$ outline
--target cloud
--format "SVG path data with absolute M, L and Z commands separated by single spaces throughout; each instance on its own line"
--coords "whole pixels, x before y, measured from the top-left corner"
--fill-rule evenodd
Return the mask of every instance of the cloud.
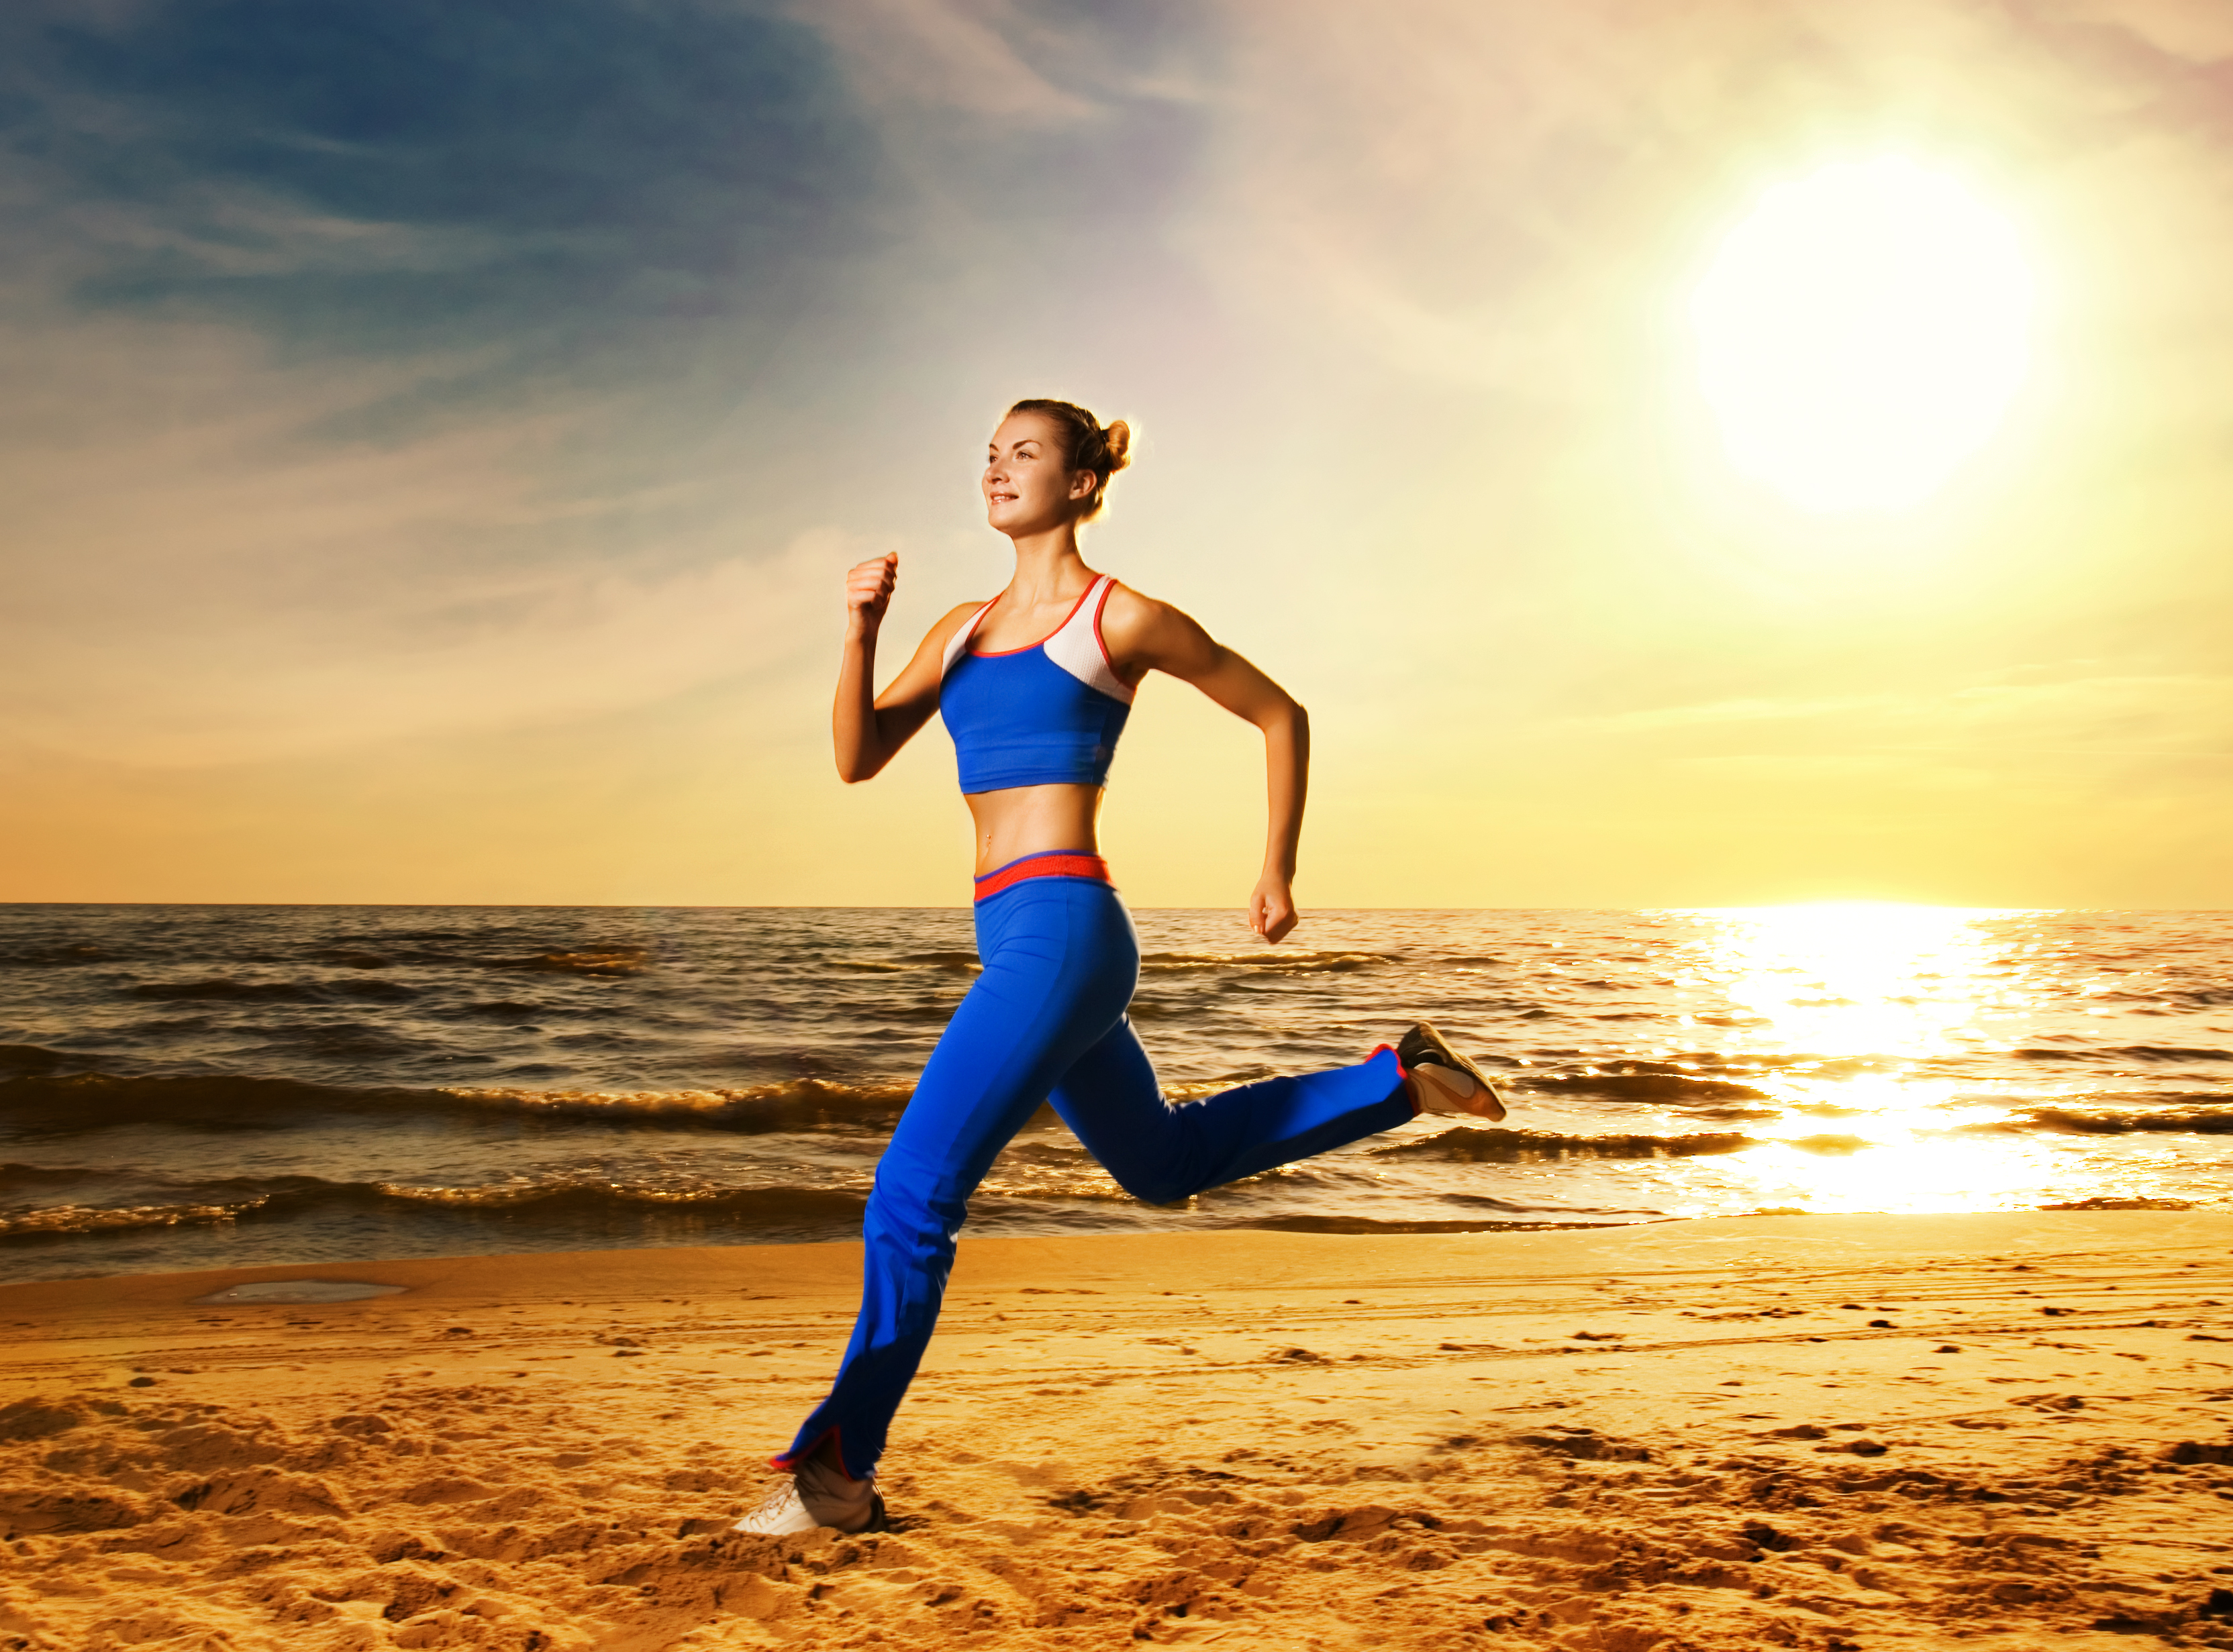
M 36 5 L 5 28 L 4 135 L 27 213 L 77 242 L 76 296 L 94 307 L 224 315 L 323 348 L 392 349 L 560 332 L 574 341 L 638 319 L 768 308 L 775 291 L 872 244 L 870 220 L 880 191 L 878 146 L 814 32 L 783 18 L 707 0 L 492 0 L 465 8 L 426 0 L 145 0 L 100 14 L 76 6 Z
M 355 361 L 304 370 L 239 328 L 97 315 L 0 326 L 0 348 L 24 370 L 19 392 L 0 407 L 0 491 L 9 498 L 7 602 L 0 604 L 0 688 L 10 745 L 140 764 L 226 764 L 354 748 L 399 737 L 563 724 L 724 681 L 746 687 L 801 665 L 801 650 L 827 642 L 829 594 L 844 565 L 867 553 L 858 533 L 784 524 L 714 469 L 618 479 L 595 462 L 612 407 L 598 398 L 552 398 L 383 439 L 336 436 L 367 405 L 413 394 L 424 365 Z
M 2217 0 L 2063 0 L 2062 3 L 2047 3 L 2032 9 L 2047 18 L 2093 27 L 2142 43 L 2155 52 L 2200 65 L 2219 64 L 2233 59 L 2233 13 Z
M 1010 0 L 813 0 L 791 14 L 822 34 L 843 55 L 852 79 L 865 98 L 876 107 L 912 106 L 960 113 L 985 120 L 1033 127 L 1061 126 L 1091 117 L 1099 107 L 1093 99 L 1049 78 L 1018 51 L 1018 39 L 1045 48 L 1059 41 L 1058 31 Z
M 809 532 L 768 556 L 712 559 L 654 576 L 616 571 L 587 578 L 568 569 L 465 600 L 457 590 L 429 595 L 427 608 L 413 608 L 407 592 L 390 591 L 379 608 L 283 634 L 254 611 L 190 613 L 167 630 L 142 632 L 131 654 L 121 657 L 101 637 L 48 633 L 15 639 L 10 745 L 49 754 L 154 769 L 260 763 L 362 747 L 399 738 L 558 727 L 718 684 L 747 695 L 823 663 L 838 628 L 831 594 L 843 568 L 881 548 L 837 530 Z

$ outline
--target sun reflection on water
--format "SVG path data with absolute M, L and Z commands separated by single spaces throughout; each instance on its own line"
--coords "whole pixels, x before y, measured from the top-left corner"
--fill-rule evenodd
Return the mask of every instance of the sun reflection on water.
M 1693 1019 L 1715 1026 L 1721 1048 L 1756 1051 L 1770 1066 L 1751 1082 L 1781 1108 L 1745 1127 L 1760 1144 L 1731 1158 L 1730 1170 L 1752 1180 L 1763 1208 L 1917 1212 L 2004 1208 L 2041 1177 L 2041 1145 L 1991 1134 L 1950 1134 L 2003 1115 L 2008 1101 L 1930 1072 L 1932 1059 L 1976 1048 L 2033 996 L 2006 910 L 1837 902 L 1775 908 L 1696 910 L 1706 928 L 1684 958 L 1683 993 L 1699 1005 Z
M 1719 926 L 1709 944 L 1719 985 L 1727 999 L 1768 1024 L 1775 1045 L 1831 1057 L 1869 1054 L 1919 1056 L 1942 1050 L 1989 1004 L 2000 1001 L 2004 948 L 1980 920 L 2007 915 L 1998 911 L 1867 903 L 1839 904 L 1701 913 Z

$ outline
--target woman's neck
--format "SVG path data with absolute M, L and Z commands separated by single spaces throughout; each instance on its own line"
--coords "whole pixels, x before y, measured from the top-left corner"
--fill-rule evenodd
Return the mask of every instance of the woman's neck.
M 1013 601 L 1021 604 L 1051 602 L 1077 597 L 1092 576 L 1079 551 L 1074 524 L 1066 523 L 1056 529 L 1013 539 L 1017 569 L 1007 589 Z

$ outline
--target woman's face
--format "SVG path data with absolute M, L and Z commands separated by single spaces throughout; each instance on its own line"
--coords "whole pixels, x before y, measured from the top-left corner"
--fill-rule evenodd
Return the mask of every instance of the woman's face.
M 990 526 L 1013 537 L 1054 529 L 1071 520 L 1092 491 L 1093 473 L 1066 471 L 1058 429 L 1051 420 L 1037 413 L 1010 414 L 993 433 L 981 483 Z

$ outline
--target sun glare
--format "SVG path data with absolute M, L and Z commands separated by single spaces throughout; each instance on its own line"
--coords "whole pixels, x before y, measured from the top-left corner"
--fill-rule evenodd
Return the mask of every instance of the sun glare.
M 1715 927 L 1696 965 L 1715 994 L 1754 1024 L 1765 1049 L 1806 1052 L 1772 1081 L 1789 1114 L 1780 1127 L 1748 1126 L 1768 1137 L 1735 1167 L 1755 1179 L 1763 1200 L 1817 1211 L 1983 1209 L 1999 1207 L 2013 1189 L 2036 1184 L 2041 1172 L 2026 1145 L 1989 1134 L 1964 1139 L 1949 1128 L 1995 1116 L 2001 1109 L 1985 1095 L 1964 1109 L 1962 1084 L 1940 1074 L 1937 1061 L 1993 1037 L 1988 1024 L 2022 999 L 2023 989 L 2011 979 L 2005 940 L 1993 931 L 2006 912 L 1873 902 L 1834 902 L 1770 908 L 1701 910 Z
M 1717 941 L 1728 999 L 1773 1027 L 1781 1045 L 1833 1057 L 1873 1053 L 1914 1057 L 1938 1054 L 1950 1035 L 1969 1024 L 1992 995 L 1987 982 L 1995 949 L 1976 920 L 1989 914 L 1981 910 L 1863 901 L 1820 903 L 1716 913 L 1723 927 Z
M 1735 469 L 1804 509 L 1824 513 L 1902 510 L 1925 500 L 1994 435 L 2027 374 L 2033 281 L 2011 225 L 1955 179 L 1899 156 L 1839 164 L 1769 188 L 1722 244 L 1690 304 L 1702 387 Z

